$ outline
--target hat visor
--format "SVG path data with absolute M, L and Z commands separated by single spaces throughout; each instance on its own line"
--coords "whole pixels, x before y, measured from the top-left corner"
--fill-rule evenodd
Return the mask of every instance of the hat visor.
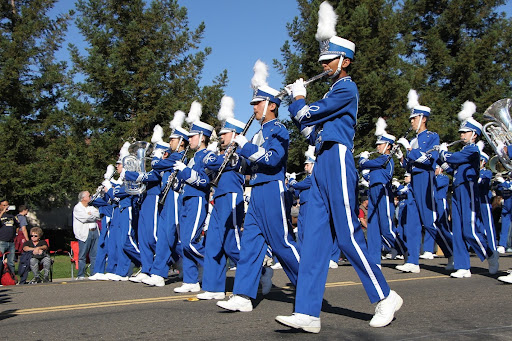
M 324 54 L 326 55 L 321 55 L 318 60 L 320 63 L 320 61 L 336 59 L 342 57 L 338 54 Z
M 260 97 L 255 97 L 250 101 L 250 105 L 254 105 L 262 101 L 268 100 L 266 99 L 268 98 Z

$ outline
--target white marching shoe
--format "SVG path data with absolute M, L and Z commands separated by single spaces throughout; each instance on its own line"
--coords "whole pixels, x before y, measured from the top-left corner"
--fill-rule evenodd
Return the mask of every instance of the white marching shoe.
M 294 313 L 290 316 L 276 316 L 276 321 L 286 326 L 312 333 L 319 333 L 321 328 L 321 323 L 320 318 L 304 314 L 298 313 Z
M 232 295 L 229 300 L 225 301 L 221 301 L 217 302 L 217 306 L 218 306 L 224 309 L 234 311 L 249 312 L 253 310 L 253 308 L 251 300 L 238 295 Z
M 128 276 L 123 276 L 125 277 L 115 274 L 111 273 L 107 273 L 106 275 L 108 280 L 117 281 L 126 281 L 128 280 Z
M 434 258 L 434 256 L 432 252 L 427 251 L 425 252 L 421 255 L 420 254 L 419 258 L 424 259 L 433 260 Z
M 174 288 L 174 292 L 177 293 L 196 292 L 202 291 L 201 290 L 199 283 L 183 283 L 180 287 Z
M 223 292 L 212 292 L 206 291 L 202 293 L 196 295 L 197 298 L 201 300 L 213 300 L 211 299 L 221 300 L 225 298 L 225 293 Z
M 499 269 L 499 252 L 495 251 L 487 260 L 488 260 L 489 269 L 489 273 L 492 275 L 497 273 Z
M 512 273 L 511 271 L 508 275 L 504 276 L 502 276 L 498 277 L 498 280 L 506 283 L 512 284 Z
M 405 263 L 402 265 L 398 265 L 394 268 L 403 272 L 418 273 L 420 272 L 420 268 L 419 265 L 414 264 L 410 263 Z
M 152 274 L 151 276 L 147 278 L 142 280 L 141 282 L 148 285 L 154 286 L 161 287 L 165 286 L 165 279 L 162 277 L 158 275 Z
M 329 262 L 329 269 L 335 269 L 339 267 L 339 266 L 335 261 L 331 260 Z
M 502 246 L 498 246 L 497 249 L 496 249 L 499 254 L 505 254 L 506 252 L 505 247 Z
M 267 295 L 271 290 L 272 286 L 272 279 L 274 271 L 271 267 L 264 267 L 264 272 L 261 276 L 260 278 L 261 290 L 263 295 Z
M 471 273 L 469 269 L 458 269 L 457 271 L 450 274 L 450 277 L 457 278 L 469 278 L 471 277 Z
M 140 272 L 140 273 L 135 276 L 132 276 L 128 279 L 132 282 L 137 283 L 141 283 L 144 279 L 148 279 L 150 276 L 145 273 Z
M 389 296 L 379 302 L 376 307 L 375 313 L 369 324 L 372 327 L 383 327 L 388 325 L 392 321 L 394 317 L 394 313 L 400 309 L 403 303 L 403 300 L 395 291 L 391 290 Z
M 108 280 L 108 278 L 106 274 L 100 273 L 96 273 L 93 275 L 88 277 L 89 280 Z
M 282 265 L 278 262 L 271 266 L 272 269 L 275 270 L 282 269 Z

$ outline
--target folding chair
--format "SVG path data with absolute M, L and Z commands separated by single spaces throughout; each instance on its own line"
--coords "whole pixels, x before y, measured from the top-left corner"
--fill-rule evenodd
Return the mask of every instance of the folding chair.
M 51 261 L 50 266 L 48 277 L 49 281 L 52 282 L 53 280 L 53 265 L 55 261 L 55 257 L 56 253 L 61 250 L 54 251 L 50 250 L 50 244 L 49 239 L 45 239 L 46 242 L 48 246 L 48 250 L 47 250 Z M 37 278 L 33 278 L 29 283 L 29 284 L 38 283 L 36 282 L 42 282 L 44 278 L 44 274 L 42 272 L 43 268 L 43 264 L 39 264 L 39 281 L 38 280 Z
M 79 242 L 77 241 L 71 241 L 70 243 L 70 247 L 71 249 L 69 253 L 71 265 L 71 277 L 74 278 L 74 271 L 78 272 L 79 266 Z M 89 276 L 90 273 L 89 270 L 90 265 L 88 256 L 87 255 L 86 262 L 85 275 Z

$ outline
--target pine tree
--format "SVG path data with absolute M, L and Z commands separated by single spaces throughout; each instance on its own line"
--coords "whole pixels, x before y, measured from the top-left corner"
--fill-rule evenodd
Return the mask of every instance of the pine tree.
M 55 5 L 56 0 L 12 0 L 0 2 L 0 12 L 2 17 L 0 24 L 0 159 L 3 173 L 0 182 L 0 193 L 13 203 L 20 204 L 24 203 L 43 206 L 48 206 L 57 196 L 63 188 L 62 175 L 67 172 L 54 156 L 52 148 L 63 133 L 59 121 L 66 82 L 65 73 L 66 63 L 55 61 L 54 54 L 61 46 L 70 14 L 61 15 L 52 20 L 47 13 Z

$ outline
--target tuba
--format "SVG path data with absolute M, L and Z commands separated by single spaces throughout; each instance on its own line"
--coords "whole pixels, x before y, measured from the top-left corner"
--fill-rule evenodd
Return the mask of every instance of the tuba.
M 512 108 L 512 99 L 507 98 L 496 101 L 484 112 L 484 118 L 492 122 L 485 124 L 482 131 L 484 136 L 493 149 L 503 167 L 512 172 L 512 161 L 509 156 L 500 149 L 499 146 L 508 146 L 512 144 L 512 120 L 510 115 L 510 111 Z M 496 164 L 497 160 L 494 160 L 494 170 L 497 170 Z
M 152 152 L 154 147 L 151 143 L 143 141 L 138 141 L 131 144 L 128 149 L 129 155 L 125 156 L 122 161 L 123 169 L 127 171 L 142 172 L 146 172 L 146 161 L 150 160 L 149 156 Z M 140 182 L 132 181 L 128 181 L 124 180 L 125 191 L 131 195 L 139 195 L 143 193 L 146 189 L 146 185 Z

